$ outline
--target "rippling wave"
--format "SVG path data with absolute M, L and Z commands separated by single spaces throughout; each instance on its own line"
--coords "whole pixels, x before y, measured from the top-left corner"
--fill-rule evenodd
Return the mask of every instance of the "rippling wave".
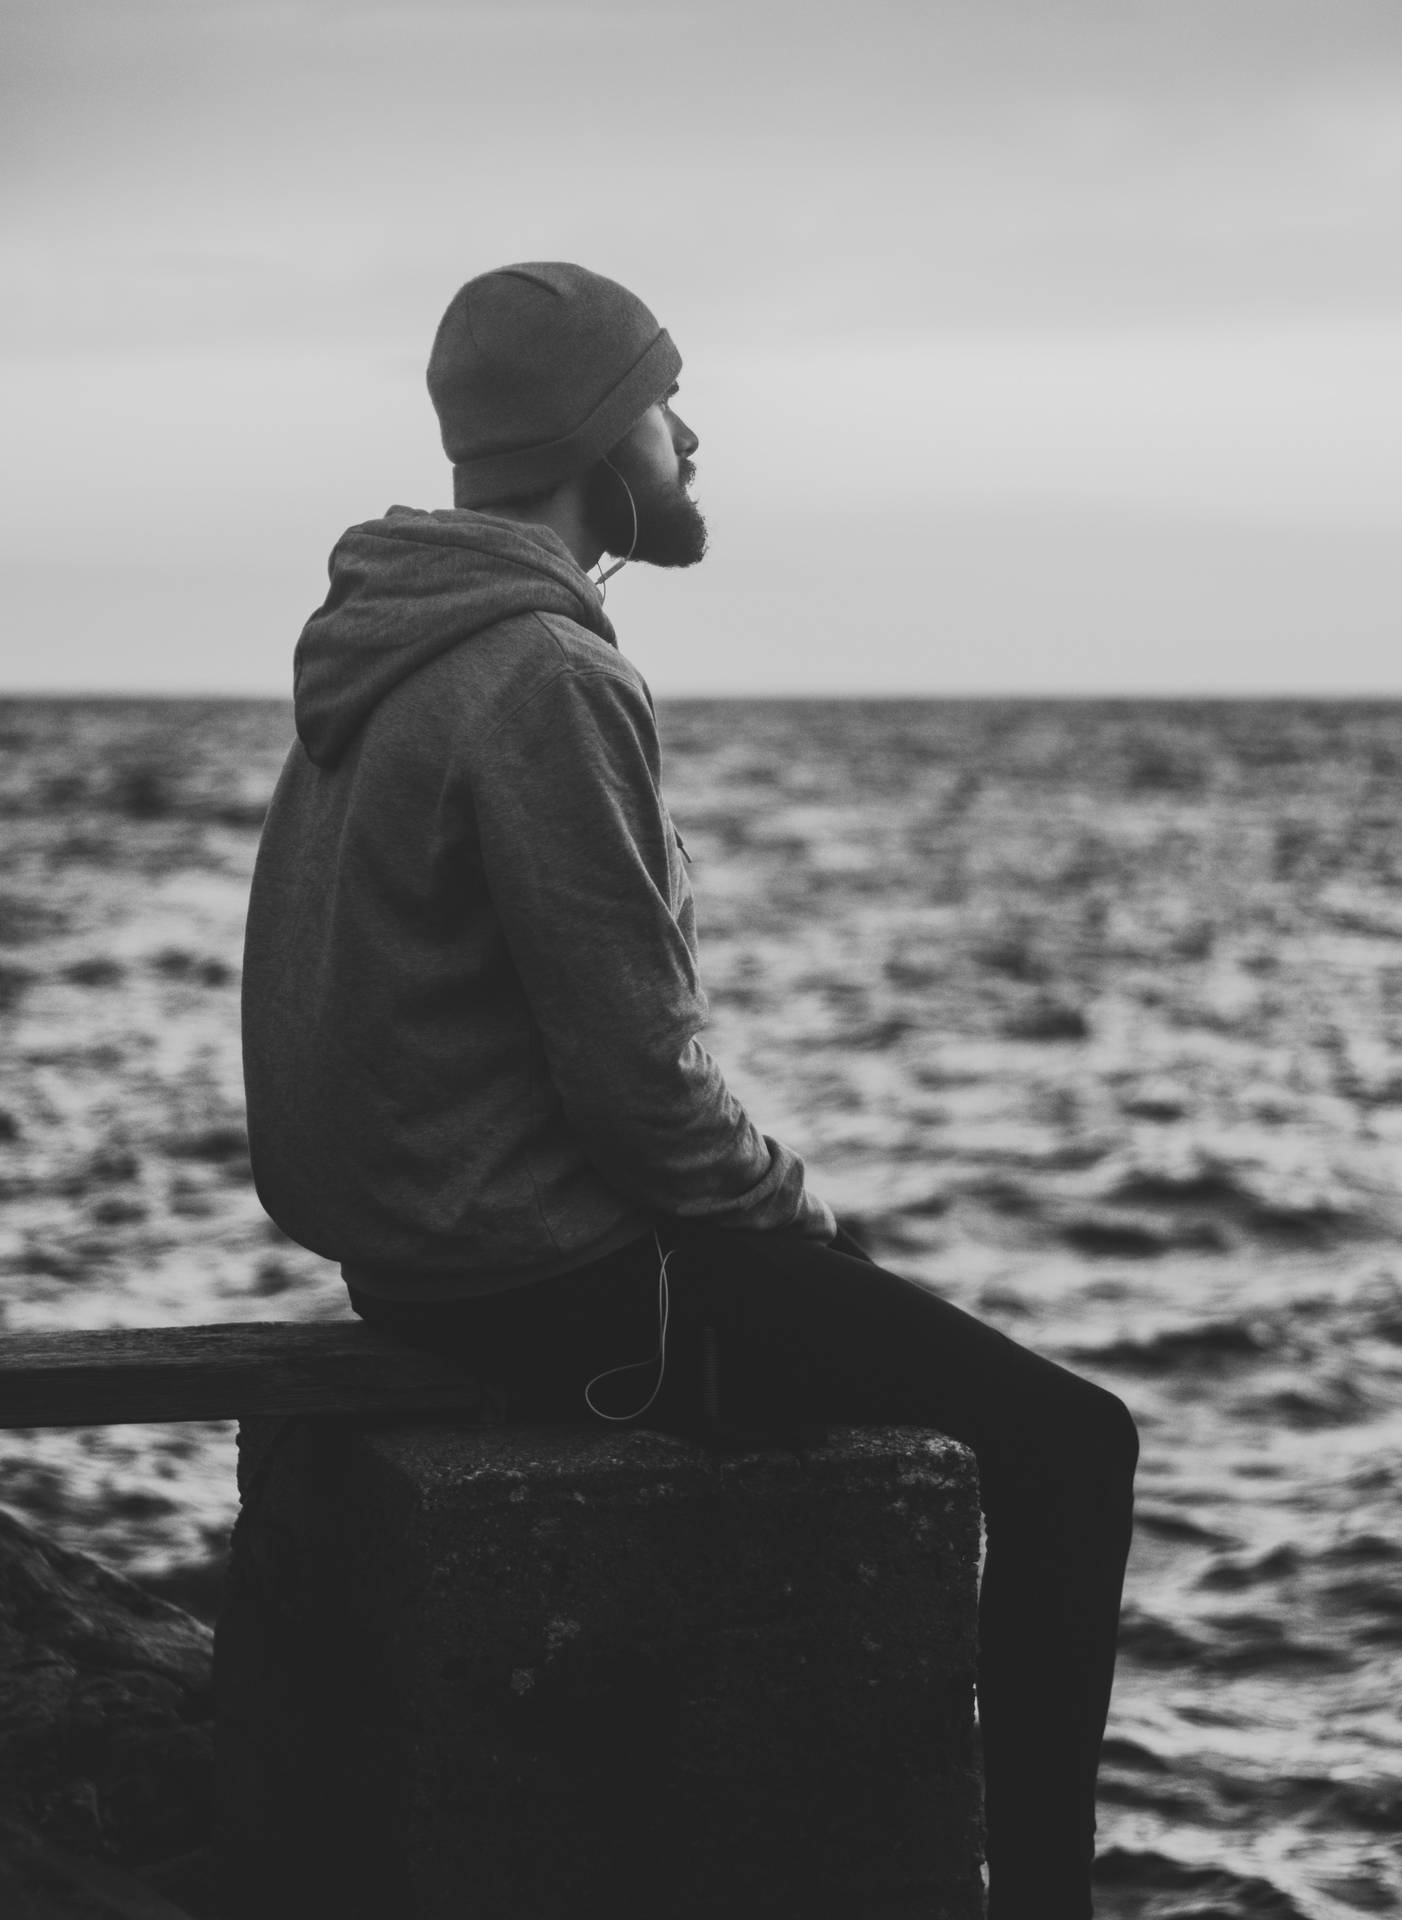
M 663 712 L 669 797 L 692 858 L 714 1048 L 761 1123 L 805 1152 L 815 1183 L 883 1259 L 1127 1399 L 1143 1437 L 1137 1531 L 1102 1779 L 1098 1911 L 1110 1920 L 1327 1919 L 1402 1911 L 1399 1703 L 1402 1699 L 1402 1214 L 1402 708 L 1381 703 L 1003 702 L 683 702 Z M 258 826 L 291 729 L 280 703 L 16 702 L 0 712 L 0 1033 L 0 1247 L 10 1328 L 341 1315 L 339 1276 L 271 1228 L 251 1195 L 239 1072 L 237 994 L 243 910 Z M 216 1423 L 0 1435 L 0 1500 L 195 1606 L 212 1605 L 234 1494 L 231 1428 Z

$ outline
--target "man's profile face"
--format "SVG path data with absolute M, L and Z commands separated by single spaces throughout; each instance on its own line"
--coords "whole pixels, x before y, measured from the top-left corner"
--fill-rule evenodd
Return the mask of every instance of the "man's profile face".
M 697 563 L 707 550 L 707 531 L 704 517 L 686 489 L 696 473 L 691 458 L 700 444 L 697 437 L 676 412 L 673 404 L 677 390 L 675 386 L 647 411 L 609 455 L 613 470 L 601 463 L 590 477 L 588 508 L 593 529 L 609 555 L 622 559 L 632 546 L 632 559 L 664 567 L 683 567 Z M 632 511 L 619 474 L 632 494 L 638 516 L 637 539 L 634 546 Z

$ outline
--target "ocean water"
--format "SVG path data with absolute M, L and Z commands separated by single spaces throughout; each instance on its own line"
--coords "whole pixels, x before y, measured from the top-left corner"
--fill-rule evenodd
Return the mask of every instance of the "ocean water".
M 1346 702 L 677 702 L 661 712 L 672 810 L 691 854 L 715 1050 L 760 1123 L 804 1151 L 814 1181 L 882 1259 L 1125 1397 L 1143 1436 L 1137 1530 L 1101 1789 L 1099 1911 L 1113 1920 L 1327 1919 L 1402 1911 L 1402 1524 L 1402 705 Z M 263 808 L 292 733 L 282 703 L 9 701 L 0 715 L 0 1308 L 10 1330 L 343 1316 L 340 1277 L 265 1221 L 249 1185 L 238 1054 L 238 972 L 244 902 Z M 0 1434 L 0 1503 L 131 1573 L 192 1593 L 221 1551 L 235 1507 L 232 1427 L 210 1423 Z

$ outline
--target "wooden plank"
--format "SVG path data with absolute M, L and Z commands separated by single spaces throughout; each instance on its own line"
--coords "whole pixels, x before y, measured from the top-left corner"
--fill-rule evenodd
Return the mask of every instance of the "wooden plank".
M 246 1323 L 176 1327 L 18 1333 L 0 1338 L 0 1428 L 218 1419 L 314 1413 L 448 1413 L 465 1418 L 488 1418 L 483 1385 L 465 1366 L 444 1355 L 418 1350 L 358 1321 L 313 1323 Z

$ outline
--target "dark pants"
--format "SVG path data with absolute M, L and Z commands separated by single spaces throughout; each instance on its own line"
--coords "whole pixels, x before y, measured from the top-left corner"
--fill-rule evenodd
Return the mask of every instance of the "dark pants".
M 1139 1441 L 1129 1411 L 1116 1396 L 1023 1348 L 919 1284 L 877 1267 L 845 1233 L 832 1248 L 788 1233 L 665 1230 L 670 1318 L 663 1388 L 639 1424 L 726 1441 L 792 1437 L 821 1424 L 907 1424 L 932 1426 L 969 1445 L 977 1458 L 986 1531 L 979 1613 L 978 1701 L 984 1760 L 991 1920 L 1084 1920 L 1090 1915 L 1096 1773 L 1112 1683 L 1119 1606 L 1132 1526 L 1132 1486 Z M 356 1312 L 441 1350 L 451 1343 L 477 1371 L 504 1382 L 512 1413 L 528 1419 L 589 1419 L 583 1388 L 595 1375 L 655 1353 L 658 1327 L 657 1249 L 649 1237 L 583 1270 L 473 1302 L 426 1306 L 386 1303 L 351 1290 Z M 592 1398 L 603 1411 L 630 1415 L 653 1392 L 656 1364 L 596 1381 Z

